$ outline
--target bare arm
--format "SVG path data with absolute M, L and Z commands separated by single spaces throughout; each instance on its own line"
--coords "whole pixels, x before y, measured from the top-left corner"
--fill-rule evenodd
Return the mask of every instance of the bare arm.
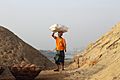
M 56 33 L 53 32 L 52 36 L 55 40 L 57 38 L 54 34 Z
M 67 52 L 66 47 L 66 42 L 64 38 L 64 42 L 65 52 Z
M 65 47 L 65 52 L 67 52 L 66 48 Z
M 65 47 L 65 52 L 67 52 L 66 48 L 66 44 Z

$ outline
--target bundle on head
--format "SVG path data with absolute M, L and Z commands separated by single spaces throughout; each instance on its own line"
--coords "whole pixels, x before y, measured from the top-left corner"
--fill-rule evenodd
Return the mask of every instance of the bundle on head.
M 51 25 L 49 29 L 53 32 L 64 32 L 62 33 L 67 32 L 68 32 L 68 27 L 60 24 L 55 24 Z

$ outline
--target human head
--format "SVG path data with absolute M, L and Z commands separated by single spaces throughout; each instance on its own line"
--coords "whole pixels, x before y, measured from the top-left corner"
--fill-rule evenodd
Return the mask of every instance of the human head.
M 63 33 L 64 32 L 58 32 L 58 37 L 62 37 Z

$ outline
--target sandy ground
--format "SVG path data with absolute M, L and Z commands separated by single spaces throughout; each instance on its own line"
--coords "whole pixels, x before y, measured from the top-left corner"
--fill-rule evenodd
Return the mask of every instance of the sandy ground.
M 37 78 L 37 80 L 65 80 L 65 77 L 68 77 L 70 75 L 65 71 L 55 72 L 52 70 L 48 70 L 50 71 L 42 71 Z
M 60 71 L 58 72 L 53 71 L 55 70 L 51 70 L 41 71 L 41 72 L 36 79 L 37 80 L 69 80 L 64 78 L 71 76 L 70 75 L 69 72 L 68 74 L 69 70 L 67 67 L 69 66 L 70 62 L 71 61 L 66 61 L 65 64 L 65 70 L 64 71 L 60 69 Z

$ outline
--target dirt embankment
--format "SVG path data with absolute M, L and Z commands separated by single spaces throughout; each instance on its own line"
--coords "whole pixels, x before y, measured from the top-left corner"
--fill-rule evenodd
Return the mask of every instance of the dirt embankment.
M 54 64 L 48 59 L 40 53 L 41 52 L 31 46 L 25 42 L 12 32 L 9 30 L 1 26 L 0 27 L 0 65 L 4 67 L 5 69 L 4 75 L 8 75 L 10 73 L 7 68 L 8 66 L 12 66 L 16 64 L 20 64 L 23 60 L 24 61 L 29 64 L 34 64 L 39 67 L 40 67 L 41 70 L 45 70 L 50 69 L 56 66 L 54 65 L 56 64 Z
M 120 63 L 120 23 L 117 24 L 109 31 L 101 37 L 95 42 L 88 45 L 88 46 L 82 53 L 77 55 L 74 59 L 74 62 L 68 67 L 71 68 L 75 69 L 79 68 L 79 70 L 75 73 L 79 79 L 77 80 L 81 80 L 80 78 L 81 76 L 86 77 L 82 80 L 120 80 L 120 67 L 119 69 Z M 83 75 L 87 75 L 88 76 L 83 76 Z

